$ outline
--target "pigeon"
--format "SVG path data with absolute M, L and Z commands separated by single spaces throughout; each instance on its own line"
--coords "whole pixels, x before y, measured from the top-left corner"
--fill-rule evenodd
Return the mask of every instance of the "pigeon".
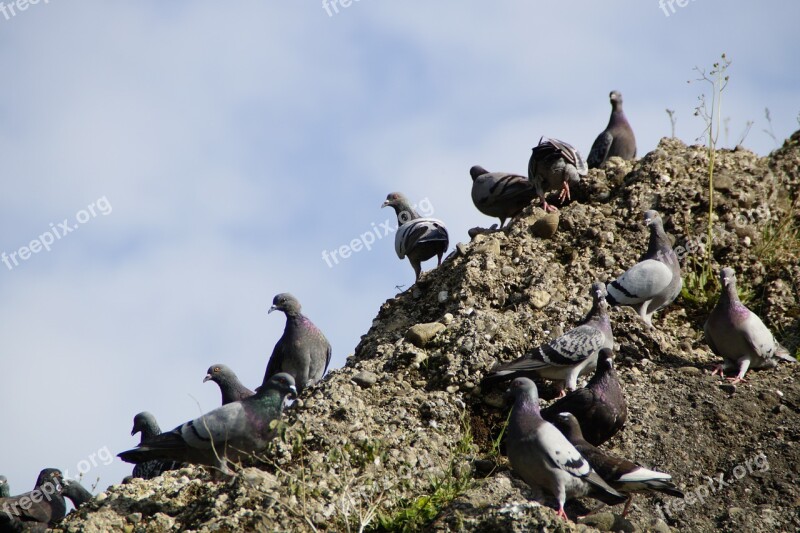
M 131 433 L 131 437 L 140 432 L 140 445 L 144 444 L 162 433 L 154 415 L 148 412 L 142 412 L 135 415 Z M 142 462 L 134 466 L 132 474 L 133 478 L 151 479 L 156 477 L 167 471 L 180 468 L 180 463 L 172 461 L 165 461 L 157 459 L 150 461 Z
M 10 488 L 6 476 L 0 474 L 0 498 L 10 497 Z
M 611 505 L 625 502 L 627 498 L 612 488 L 599 476 L 576 448 L 550 423 L 540 417 L 537 387 L 529 378 L 517 378 L 512 381 L 509 391 L 514 397 L 514 404 L 509 418 L 506 448 L 512 471 L 521 477 L 528 485 L 544 489 L 556 498 L 559 507 L 558 516 L 567 520 L 563 507 L 567 499 L 589 496 Z
M 556 208 L 547 203 L 544 192 L 561 189 L 558 201 L 570 200 L 570 194 L 569 183 L 576 184 L 588 173 L 588 166 L 578 151 L 568 143 L 559 140 L 542 137 L 537 146 L 533 148 L 528 167 L 528 176 L 542 202 L 542 208 L 549 212 L 556 211 Z
M 257 389 L 256 394 L 243 400 L 227 404 L 140 444 L 137 448 L 121 452 L 118 456 L 125 462 L 140 463 L 158 459 L 166 459 L 215 467 L 225 475 L 232 475 L 227 461 L 238 461 L 265 447 L 276 433 L 271 427 L 271 422 L 279 418 L 287 395 L 297 395 L 294 379 L 289 373 L 278 373 Z
M 659 492 L 680 498 L 685 496 L 671 481 L 671 475 L 647 469 L 637 464 L 604 451 L 592 445 L 584 439 L 578 421 L 573 414 L 566 412 L 557 415 L 552 423 L 560 430 L 567 439 L 589 463 L 594 470 L 602 479 L 619 492 L 628 495 L 622 516 L 627 515 L 634 493 L 639 492 Z
M 632 307 L 648 326 L 652 326 L 652 316 L 657 311 L 673 302 L 681 292 L 682 282 L 680 264 L 667 236 L 664 231 L 661 217 L 655 210 L 647 210 L 644 215 L 645 225 L 650 227 L 650 237 L 647 251 L 636 264 L 607 286 L 608 301 L 611 306 L 623 305 Z
M 0 531 L 19 531 L 37 527 L 41 530 L 47 526 L 52 526 L 66 515 L 66 504 L 62 495 L 62 485 L 63 475 L 58 469 L 48 468 L 41 471 L 37 479 L 36 486 L 32 491 L 15 496 L 0 499 Z
M 509 379 L 534 372 L 544 378 L 556 381 L 562 397 L 565 393 L 564 384 L 568 390 L 576 389 L 578 376 L 592 371 L 596 368 L 598 352 L 603 348 L 613 349 L 613 336 L 605 299 L 606 293 L 604 284 L 596 281 L 592 286 L 591 292 L 593 299 L 592 309 L 580 324 L 560 337 L 545 344 L 509 363 L 497 365 L 483 380 L 483 384 L 488 384 Z
M 93 498 L 93 495 L 81 485 L 78 481 L 72 480 L 64 480 L 62 494 L 71 500 L 76 509 Z
M 587 161 L 590 169 L 599 167 L 612 156 L 618 156 L 625 160 L 635 159 L 637 150 L 634 133 L 622 109 L 622 95 L 617 91 L 612 91 L 609 96 L 612 110 L 608 124 L 605 130 L 598 135 L 591 148 Z
M 571 392 L 542 411 L 542 418 L 554 424 L 559 413 L 570 412 L 578 419 L 583 435 L 589 443 L 598 446 L 607 441 L 622 429 L 627 419 L 627 406 L 613 362 L 613 354 L 610 348 L 602 348 L 599 353 L 596 372 L 585 387 Z
M 496 217 L 500 219 L 499 229 L 503 229 L 506 219 L 515 216 L 531 203 L 536 193 L 532 183 L 525 176 L 502 172 L 489 172 L 480 166 L 474 166 L 469 170 L 473 181 L 471 194 L 474 205 L 482 213 L 491 217 Z
M 330 344 L 321 331 L 306 317 L 301 312 L 301 305 L 295 297 L 287 293 L 275 295 L 273 304 L 268 313 L 278 310 L 283 312 L 286 316 L 286 324 L 282 337 L 277 341 L 267 366 L 262 386 L 266 385 L 269 379 L 281 372 L 289 373 L 294 379 L 298 392 L 302 392 L 306 387 L 315 383 L 323 377 L 330 363 L 332 351 Z
M 407 256 L 415 272 L 415 281 L 419 281 L 421 273 L 421 263 L 436 256 L 438 259 L 437 266 L 441 265 L 442 257 L 449 245 L 449 238 L 447 230 L 442 221 L 434 218 L 422 218 L 411 206 L 405 196 L 398 192 L 393 192 L 388 195 L 381 208 L 389 206 L 395 210 L 398 221 L 398 228 L 395 237 L 395 249 L 399 258 L 403 259 Z
M 249 389 L 242 384 L 234 372 L 228 366 L 221 364 L 216 364 L 209 367 L 203 382 L 211 381 L 215 382 L 219 386 L 222 397 L 222 406 L 232 402 L 242 400 L 255 394 Z
M 761 369 L 776 367 L 779 358 L 788 362 L 797 362 L 786 349 L 779 345 L 760 318 L 741 303 L 737 294 L 735 271 L 731 268 L 723 268 L 720 276 L 722 287 L 720 298 L 708 318 L 704 326 L 705 338 L 714 354 L 723 358 L 723 363 L 716 368 L 713 373 L 723 375 L 727 371 L 738 371 L 736 376 L 728 379 L 735 383 L 743 381 L 748 368 Z

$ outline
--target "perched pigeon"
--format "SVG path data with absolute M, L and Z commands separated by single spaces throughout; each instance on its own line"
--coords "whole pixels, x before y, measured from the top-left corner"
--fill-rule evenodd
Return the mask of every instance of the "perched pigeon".
M 736 288 L 736 275 L 732 268 L 723 268 L 720 275 L 722 286 L 721 294 L 717 304 L 707 319 L 704 329 L 706 340 L 715 355 L 723 357 L 723 363 L 716 368 L 712 374 L 723 374 L 728 371 L 738 371 L 737 375 L 730 379 L 733 383 L 742 382 L 749 368 L 760 369 L 776 367 L 778 358 L 790 362 L 798 361 L 789 355 L 788 351 L 777 343 L 772 334 L 757 315 L 751 312 L 739 299 Z
M 480 166 L 474 166 L 469 170 L 473 181 L 471 194 L 474 205 L 482 213 L 491 217 L 496 217 L 500 219 L 500 229 L 502 229 L 506 219 L 513 217 L 520 213 L 524 208 L 530 204 L 536 193 L 532 183 L 525 176 L 501 172 L 489 172 Z
M 62 493 L 62 485 L 63 475 L 58 469 L 48 468 L 40 472 L 34 490 L 20 495 L 0 499 L 0 531 L 20 531 L 38 527 L 40 531 L 45 526 L 52 526 L 66 515 L 66 505 Z
M 9 497 L 10 495 L 10 488 L 6 476 L 0 474 L 0 498 Z
M 156 436 L 134 449 L 117 454 L 125 462 L 140 463 L 158 459 L 169 459 L 181 462 L 207 465 L 218 468 L 223 474 L 230 474 L 227 461 L 238 461 L 265 447 L 275 435 L 269 424 L 281 416 L 286 395 L 296 393 L 293 377 L 287 373 L 279 373 L 269 379 L 266 384 L 258 388 L 254 396 L 222 406 L 198 418 L 181 425 L 171 431 Z
M 644 215 L 645 225 L 650 227 L 650 235 L 648 249 L 638 262 L 619 277 L 608 285 L 608 301 L 611 306 L 622 305 L 633 307 L 645 323 L 652 326 L 652 317 L 655 312 L 673 302 L 680 293 L 682 286 L 680 263 L 663 228 L 663 223 L 659 214 L 653 210 L 647 210 Z
M 584 436 L 592 445 L 599 445 L 607 441 L 622 429 L 627 419 L 627 405 L 613 363 L 613 354 L 610 348 L 602 348 L 599 353 L 596 372 L 585 387 L 571 392 L 542 411 L 542 417 L 550 422 L 554 423 L 559 413 L 568 412 L 576 416 Z
M 559 382 L 558 386 L 564 396 L 564 384 L 569 391 L 576 389 L 579 375 L 593 371 L 597 364 L 597 356 L 601 348 L 613 348 L 613 337 L 605 299 L 606 293 L 604 283 L 596 282 L 592 286 L 593 307 L 580 325 L 554 340 L 537 348 L 514 361 L 496 366 L 484 379 L 483 383 L 488 384 L 509 379 L 534 372 L 542 377 Z
M 557 515 L 567 520 L 563 507 L 566 500 L 585 496 L 589 496 L 611 505 L 624 502 L 626 498 L 603 481 L 576 449 L 553 425 L 540 417 L 538 392 L 535 385 L 529 378 L 516 378 L 511 382 L 510 393 L 514 396 L 514 400 L 507 431 L 507 454 L 513 471 L 518 475 L 530 486 L 543 488 L 557 499 L 559 507 Z
M 242 384 L 232 369 L 222 364 L 216 364 L 209 367 L 203 382 L 211 381 L 215 382 L 219 386 L 222 396 L 222 406 L 232 402 L 242 400 L 255 394 L 249 389 Z
M 597 168 L 611 157 L 616 156 L 629 160 L 636 158 L 636 143 L 634 134 L 622 108 L 622 95 L 617 91 L 612 91 L 609 96 L 612 108 L 611 115 L 606 129 L 598 135 L 592 146 L 587 160 L 589 168 Z
M 81 485 L 78 481 L 72 480 L 64 480 L 62 494 L 71 500 L 76 509 L 93 498 L 93 495 Z
M 281 372 L 289 373 L 294 379 L 298 392 L 302 392 L 306 386 L 312 385 L 321 379 L 325 373 L 330 363 L 332 351 L 331 346 L 321 331 L 305 316 L 301 312 L 301 305 L 295 297 L 287 293 L 275 295 L 273 304 L 268 313 L 278 310 L 283 312 L 286 316 L 286 323 L 283 335 L 276 344 L 270 357 L 262 384 L 262 388 L 271 377 Z
M 639 492 L 660 492 L 683 499 L 684 495 L 671 481 L 671 475 L 647 469 L 637 464 L 604 451 L 587 442 L 582 435 L 580 425 L 573 414 L 565 412 L 559 414 L 552 423 L 558 428 L 569 441 L 588 462 L 597 474 L 612 487 L 621 493 L 627 494 L 628 496 L 622 515 L 627 515 L 634 493 Z
M 557 211 L 554 207 L 548 204 L 545 198 L 545 192 L 560 189 L 559 201 L 570 200 L 569 183 L 576 184 L 588 173 L 588 166 L 578 151 L 568 143 L 562 141 L 542 137 L 537 146 L 533 148 L 528 167 L 528 176 L 542 202 L 542 206 L 545 211 Z
M 399 258 L 403 259 L 407 256 L 415 272 L 415 281 L 419 281 L 421 270 L 421 263 L 436 256 L 438 259 L 437 266 L 441 265 L 442 257 L 449 245 L 449 238 L 447 230 L 442 221 L 432 218 L 422 218 L 411 206 L 405 196 L 398 192 L 389 194 L 381 207 L 391 206 L 395 210 L 398 221 L 398 227 L 395 238 L 395 249 Z
M 148 412 L 142 412 L 135 415 L 131 433 L 131 437 L 140 432 L 140 445 L 144 444 L 162 433 L 154 415 Z M 132 474 L 133 478 L 151 479 L 156 477 L 167 471 L 180 468 L 180 462 L 157 460 L 142 462 L 134 466 Z

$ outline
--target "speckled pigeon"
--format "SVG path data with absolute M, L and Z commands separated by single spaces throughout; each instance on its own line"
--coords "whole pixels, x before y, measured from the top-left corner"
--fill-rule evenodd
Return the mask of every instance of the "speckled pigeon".
M 161 434 L 161 430 L 154 415 L 148 412 L 142 412 L 135 415 L 131 433 L 131 437 L 140 432 L 140 445 L 147 443 L 152 439 Z M 133 478 L 151 479 L 156 477 L 167 471 L 180 468 L 180 462 L 170 461 L 156 459 L 149 461 L 141 462 L 135 465 L 132 472 Z
M 558 201 L 570 200 L 570 194 L 569 183 L 576 184 L 588 173 L 588 166 L 578 151 L 571 145 L 563 141 L 542 137 L 537 146 L 533 148 L 528 167 L 528 176 L 542 202 L 542 206 L 545 211 L 557 211 L 545 200 L 545 192 L 561 189 Z
M 524 208 L 530 204 L 536 193 L 532 183 L 525 176 L 502 172 L 489 172 L 480 166 L 474 166 L 469 170 L 473 181 L 471 193 L 473 203 L 480 212 L 491 217 L 496 217 L 500 219 L 499 229 L 502 229 L 506 219 L 513 217 L 520 213 Z
M 66 515 L 66 505 L 62 493 L 62 485 L 63 475 L 58 469 L 48 468 L 40 471 L 34 490 L 20 495 L 0 499 L 0 531 L 14 531 L 35 529 L 40 530 L 47 526 L 51 527 Z
M 280 372 L 289 373 L 294 379 L 298 392 L 302 392 L 307 386 L 312 385 L 321 379 L 329 366 L 332 352 L 331 345 L 321 331 L 305 316 L 301 312 L 301 305 L 295 297 L 287 293 L 275 295 L 273 304 L 268 313 L 278 310 L 283 312 L 286 316 L 286 324 L 282 337 L 277 341 L 267 366 L 262 386 L 266 384 L 270 378 Z
M 232 402 L 242 400 L 255 394 L 249 389 L 242 384 L 232 369 L 225 365 L 221 364 L 216 364 L 209 367 L 203 382 L 211 381 L 215 382 L 219 386 L 222 397 L 222 406 Z
M 134 463 L 140 463 L 156 459 L 169 459 L 182 462 L 207 465 L 218 468 L 223 474 L 231 474 L 227 461 L 237 461 L 263 449 L 274 436 L 275 432 L 270 426 L 271 422 L 279 418 L 287 395 L 296 393 L 293 377 L 287 373 L 280 373 L 271 377 L 266 384 L 258 388 L 255 395 L 240 401 L 227 404 L 151 439 L 136 448 L 117 454 L 123 461 Z
M 573 414 L 565 412 L 559 414 L 556 419 L 552 422 L 589 463 L 598 475 L 612 487 L 621 493 L 628 495 L 622 516 L 627 515 L 634 493 L 639 492 L 659 492 L 683 499 L 684 495 L 671 481 L 671 475 L 664 473 L 650 470 L 628 460 L 621 458 L 595 447 L 584 439 L 579 423 Z
M 449 245 L 449 238 L 447 230 L 442 221 L 434 218 L 423 218 L 412 207 L 405 196 L 398 192 L 393 192 L 388 195 L 386 200 L 381 207 L 391 206 L 395 211 L 398 221 L 398 227 L 395 237 L 395 250 L 400 259 L 408 258 L 415 272 L 415 281 L 419 281 L 421 273 L 421 263 L 436 256 L 438 260 L 437 266 L 441 265 L 442 257 Z
M 622 305 L 632 307 L 647 325 L 652 326 L 652 317 L 655 312 L 673 302 L 680 293 L 682 286 L 680 263 L 663 228 L 661 216 L 655 210 L 647 210 L 644 215 L 645 225 L 650 227 L 650 235 L 648 249 L 636 264 L 607 286 L 609 304 L 613 306 Z
M 63 496 L 70 499 L 76 509 L 93 498 L 93 495 L 76 480 L 65 480 L 63 484 L 63 488 L 62 492 Z
M 6 497 L 10 497 L 10 488 L 6 476 L 0 474 L 0 498 Z
M 597 446 L 607 441 L 622 429 L 627 419 L 627 406 L 613 362 L 613 354 L 610 348 L 602 348 L 599 353 L 596 372 L 585 387 L 571 392 L 542 411 L 542 418 L 554 423 L 559 413 L 568 412 L 576 416 L 583 434 L 590 443 Z
M 603 481 L 576 449 L 555 427 L 540 417 L 538 392 L 534 383 L 529 378 L 517 378 L 512 381 L 509 391 L 513 396 L 514 400 L 507 431 L 506 449 L 512 470 L 531 486 L 542 488 L 555 497 L 558 503 L 558 516 L 567 519 L 563 506 L 568 499 L 590 496 L 610 505 L 624 502 L 626 498 Z
M 534 372 L 540 376 L 557 382 L 562 397 L 565 393 L 564 386 L 570 390 L 576 389 L 578 376 L 592 371 L 596 368 L 598 352 L 603 348 L 613 348 L 613 336 L 605 299 L 606 293 L 604 283 L 597 282 L 592 285 L 591 293 L 593 298 L 592 309 L 580 324 L 560 337 L 537 348 L 514 361 L 496 366 L 483 380 L 483 384 L 491 384 Z
M 617 91 L 612 91 L 609 96 L 612 109 L 609 121 L 605 130 L 599 134 L 593 144 L 587 159 L 589 168 L 597 168 L 611 157 L 616 156 L 626 160 L 635 159 L 637 150 L 634 133 L 624 113 L 621 93 Z
M 737 293 L 735 271 L 731 268 L 723 268 L 720 276 L 722 287 L 720 298 L 706 321 L 704 329 L 706 340 L 715 355 L 723 357 L 723 363 L 714 370 L 713 374 L 738 371 L 735 377 L 729 378 L 734 384 L 744 380 L 745 375 L 749 368 L 762 369 L 775 367 L 779 359 L 791 362 L 798 362 L 795 358 L 791 357 L 786 349 L 779 345 L 760 318 L 741 303 Z

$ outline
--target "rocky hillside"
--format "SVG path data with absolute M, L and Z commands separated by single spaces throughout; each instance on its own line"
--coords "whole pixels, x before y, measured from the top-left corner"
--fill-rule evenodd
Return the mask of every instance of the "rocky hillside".
M 509 473 L 499 437 L 507 412 L 499 391 L 480 391 L 481 376 L 499 360 L 507 361 L 572 327 L 590 308 L 590 282 L 613 279 L 636 260 L 646 247 L 647 234 L 641 213 L 651 207 L 662 212 L 666 230 L 685 251 L 681 256 L 685 274 L 702 260 L 708 210 L 706 149 L 665 138 L 656 149 L 634 163 L 613 159 L 604 170 L 594 170 L 574 196 L 578 199 L 560 210 L 560 220 L 540 220 L 545 213 L 533 206 L 501 233 L 476 233 L 471 242 L 459 244 L 441 267 L 425 275 L 420 283 L 386 302 L 344 368 L 335 371 L 288 410 L 274 444 L 230 482 L 214 482 L 202 468 L 186 468 L 150 481 L 137 480 L 108 490 L 70 516 L 61 526 L 67 531 L 291 531 L 314 530 L 339 531 L 567 531 L 591 529 L 587 525 L 561 522 L 550 508 L 532 500 L 529 489 Z M 711 377 L 706 367 L 715 359 L 701 337 L 708 302 L 695 290 L 656 316 L 651 331 L 627 308 L 612 309 L 618 367 L 630 408 L 628 426 L 605 447 L 647 466 L 669 472 L 688 496 L 683 502 L 663 496 L 638 496 L 627 519 L 620 518 L 621 507 L 607 508 L 588 519 L 597 529 L 633 531 L 797 531 L 800 525 L 800 364 L 749 373 L 748 382 L 733 386 Z M 766 159 L 742 149 L 717 152 L 713 261 L 715 276 L 721 266 L 733 266 L 751 308 L 757 311 L 783 344 L 796 354 L 800 337 L 800 131 Z M 585 514 L 596 503 L 588 499 L 567 505 L 569 517 Z M 541 393 L 548 402 L 553 392 L 544 386 Z

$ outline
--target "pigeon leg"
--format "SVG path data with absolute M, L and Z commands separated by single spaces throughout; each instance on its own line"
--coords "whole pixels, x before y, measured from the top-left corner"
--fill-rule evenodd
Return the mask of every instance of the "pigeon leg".
M 562 185 L 562 189 L 559 195 L 559 201 L 563 203 L 564 200 L 571 200 L 569 185 L 567 180 L 565 180 Z
M 750 364 L 750 357 L 743 357 L 739 362 L 739 371 L 736 377 L 729 380 L 733 383 L 733 384 L 746 381 L 744 378 L 746 373 L 749 368 Z
M 626 502 L 621 517 L 626 517 L 629 511 L 629 509 L 631 505 L 633 497 L 633 495 L 631 494 Z
M 723 377 L 724 377 L 724 369 L 723 364 L 715 364 L 711 366 L 712 370 L 712 376 L 719 375 Z
M 415 282 L 417 282 L 420 280 L 421 272 L 421 267 L 420 262 L 416 261 L 418 262 L 411 261 L 412 267 L 414 269 L 415 273 Z
M 557 514 L 557 516 L 565 520 L 565 521 L 569 521 L 569 519 L 565 512 L 563 508 L 563 505 L 560 505 Z
M 551 205 L 543 198 L 542 199 L 542 208 L 548 213 L 555 212 L 559 211 L 555 207 Z

